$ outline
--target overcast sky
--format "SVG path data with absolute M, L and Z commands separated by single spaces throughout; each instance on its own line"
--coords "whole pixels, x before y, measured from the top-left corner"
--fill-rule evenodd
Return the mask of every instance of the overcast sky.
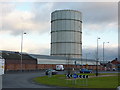
M 29 53 L 47 55 L 51 54 L 50 53 L 50 43 L 51 38 L 50 33 L 51 29 L 51 25 L 50 21 L 51 17 L 51 12 L 55 11 L 56 10 L 67 9 L 78 10 L 82 12 L 82 18 L 83 22 L 82 29 L 82 40 L 83 57 L 86 58 L 86 54 L 87 54 L 87 58 L 95 58 L 96 56 L 96 49 L 97 37 L 100 37 L 99 44 L 99 57 L 101 61 L 102 59 L 102 49 L 103 42 L 111 42 L 109 43 L 105 43 L 105 59 L 107 60 L 111 60 L 117 57 L 118 51 L 117 53 L 118 47 L 118 19 L 118 3 L 112 2 L 106 2 L 108 3 L 102 2 L 83 2 L 76 2 L 78 3 L 70 2 L 72 3 L 64 2 L 57 2 L 53 3 L 51 2 L 47 3 L 41 2 L 12 2 L 6 3 L 8 2 L 4 3 L 0 3 L 0 42 L 1 40 L 0 46 L 0 50 L 5 50 L 20 51 L 21 39 L 21 34 L 22 30 L 27 33 L 24 37 L 23 42 L 24 40 L 23 47 L 23 51 Z

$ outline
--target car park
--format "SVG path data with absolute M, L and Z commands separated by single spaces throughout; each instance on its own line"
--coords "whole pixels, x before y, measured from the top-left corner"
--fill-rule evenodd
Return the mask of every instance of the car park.
M 84 68 L 80 70 L 80 73 L 92 73 L 92 70 L 89 70 L 85 68 Z
M 53 75 L 55 75 L 59 72 L 58 71 L 51 69 L 47 69 L 45 72 L 46 75 L 51 75 L 49 74 Z

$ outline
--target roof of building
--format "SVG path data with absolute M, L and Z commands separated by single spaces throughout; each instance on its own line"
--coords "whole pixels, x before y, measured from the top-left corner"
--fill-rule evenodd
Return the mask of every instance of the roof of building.
M 86 61 L 86 59 L 78 58 L 71 58 L 59 56 L 55 56 L 43 55 L 33 54 L 31 54 L 29 55 L 35 58 L 37 58 L 37 63 L 40 64 L 69 64 L 67 63 L 72 64 L 74 65 L 76 60 L 76 64 L 79 65 L 87 65 L 85 64 L 92 65 L 96 65 L 96 60 L 91 59 L 87 59 Z M 99 61 L 98 64 L 99 65 L 100 65 Z
M 35 54 L 31 54 L 29 55 L 35 58 L 48 59 L 62 59 L 62 60 L 66 59 L 66 57 L 56 56 L 43 55 Z
M 114 64 L 120 64 L 120 60 L 112 60 L 111 63 Z
M 37 63 L 40 64 L 61 64 L 59 63 L 64 64 L 65 64 L 69 62 L 72 64 L 74 64 L 76 60 L 77 64 L 86 64 L 86 63 L 90 65 L 95 65 L 96 64 L 96 60 L 91 59 L 77 58 L 69 58 L 71 57 L 67 58 L 69 57 L 55 56 L 44 55 L 34 54 L 30 54 L 24 53 L 22 54 L 23 58 L 22 59 L 25 60 L 37 60 Z M 21 60 L 21 55 L 21 53 L 12 51 L 2 51 L 2 56 L 4 59 L 11 60 Z
M 31 57 L 39 59 L 52 59 L 55 60 L 53 59 L 57 60 L 55 59 L 64 60 L 70 59 L 71 60 L 77 60 L 75 61 L 80 60 L 87 60 L 83 58 L 71 58 L 59 56 L 53 56 L 45 55 L 33 54 L 29 54 Z M 86 59 L 90 61 L 96 61 L 93 59 Z
M 2 51 L 2 58 L 9 60 L 21 60 L 21 53 L 12 51 Z M 22 60 L 36 60 L 36 59 L 32 57 L 28 54 L 26 53 L 22 53 Z

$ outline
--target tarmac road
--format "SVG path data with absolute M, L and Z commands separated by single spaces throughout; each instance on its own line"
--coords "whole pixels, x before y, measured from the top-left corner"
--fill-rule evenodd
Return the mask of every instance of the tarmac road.
M 50 86 L 39 84 L 35 84 L 37 83 L 32 82 L 32 78 L 37 77 L 44 76 L 45 75 L 45 71 L 38 71 L 40 72 L 36 71 L 38 72 L 25 72 L 21 73 L 23 72 L 14 73 L 4 74 L 2 79 L 3 81 L 2 82 L 2 86 L 3 84 L 2 88 L 61 88 L 59 87 L 54 86 Z

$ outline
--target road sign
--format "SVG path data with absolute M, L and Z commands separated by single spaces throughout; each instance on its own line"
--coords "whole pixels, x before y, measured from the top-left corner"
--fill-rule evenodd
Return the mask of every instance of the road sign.
M 88 78 L 88 75 L 86 75 L 86 78 Z
M 83 75 L 79 75 L 79 78 L 83 78 Z
M 71 77 L 76 78 L 88 78 L 88 75 L 83 75 L 71 74 L 67 74 L 66 77 L 71 78 Z
M 76 78 L 79 76 L 77 74 L 72 74 L 74 75 L 71 77 Z
M 81 78 L 83 79 L 79 80 L 78 84 L 82 85 L 83 86 L 88 86 L 88 80 L 87 82 L 88 75 L 83 75 L 71 74 L 66 74 L 67 79 L 68 78 L 73 78 L 75 79 L 72 79 L 72 84 L 76 85 L 75 84 L 77 83 L 77 79 L 76 78 Z M 68 85 L 68 82 L 67 83 Z
M 72 74 L 67 74 L 66 76 L 69 78 L 73 77 L 72 76 Z

